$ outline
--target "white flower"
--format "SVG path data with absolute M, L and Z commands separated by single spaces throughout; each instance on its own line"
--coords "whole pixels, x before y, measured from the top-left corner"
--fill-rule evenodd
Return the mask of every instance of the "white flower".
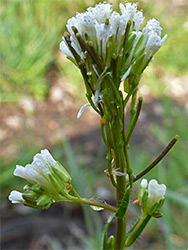
M 149 214 L 152 216 L 159 215 L 159 210 L 163 204 L 165 197 L 166 190 L 166 186 L 163 184 L 158 184 L 158 182 L 154 179 L 150 180 L 149 185 L 146 179 L 143 179 L 140 185 L 138 196 L 138 199 L 142 208 L 142 212 L 145 213 Z
M 164 198 L 166 191 L 166 186 L 163 184 L 158 184 L 158 182 L 154 179 L 150 180 L 150 181 L 148 185 L 148 199 L 151 204 L 153 203 L 153 204 L 158 202 L 162 199 Z
M 41 150 L 41 153 L 36 154 L 33 158 L 33 162 L 31 164 L 27 164 L 25 167 L 17 165 L 15 171 L 14 170 L 14 175 L 25 179 L 32 185 L 37 184 L 47 190 L 58 193 L 57 186 L 54 186 L 54 184 L 53 180 L 57 182 L 58 184 L 58 177 L 65 182 L 69 182 L 70 180 L 70 176 L 62 166 L 56 162 L 47 149 Z M 59 185 L 59 188 L 61 188 L 61 185 Z M 58 175 L 57 179 L 56 175 Z
M 105 23 L 106 19 L 109 19 L 110 17 L 110 16 L 112 9 L 112 5 L 109 3 L 98 3 L 100 4 L 96 4 L 94 8 L 92 7 L 87 8 L 87 11 L 93 15 L 98 23 Z
M 22 193 L 14 190 L 13 192 L 12 190 L 8 198 L 12 203 L 24 203 L 24 200 L 22 196 Z

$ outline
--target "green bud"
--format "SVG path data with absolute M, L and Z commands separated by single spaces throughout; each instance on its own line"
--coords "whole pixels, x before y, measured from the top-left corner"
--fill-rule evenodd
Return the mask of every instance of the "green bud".
M 42 193 L 44 191 L 41 187 L 40 185 L 36 184 L 32 186 L 32 190 L 37 193 Z
M 36 206 L 36 202 L 39 196 L 38 194 L 30 190 L 31 191 L 27 191 L 22 194 L 24 195 L 22 195 L 24 200 L 25 200 L 24 204 L 31 207 Z
M 44 195 L 41 195 L 38 199 L 36 204 L 41 207 L 44 207 L 50 204 L 51 206 L 51 198 L 46 194 L 42 194 Z
M 37 199 L 38 198 L 38 194 L 34 192 L 31 190 L 29 191 L 24 192 L 22 196 L 23 196 L 24 200 L 28 201 L 32 201 Z
M 129 92 L 131 89 L 132 85 L 131 84 L 130 77 L 129 77 L 125 79 L 124 82 L 124 90 L 126 93 L 130 93 Z
M 160 218 L 164 215 L 163 214 L 159 212 L 156 212 L 151 215 L 151 216 L 156 218 Z
M 24 186 L 23 189 L 24 191 L 28 191 L 31 190 L 32 186 L 33 185 L 28 184 Z
M 115 239 L 113 235 L 112 235 L 108 238 L 107 243 L 107 249 L 109 250 L 113 250 L 114 248 L 115 243 Z

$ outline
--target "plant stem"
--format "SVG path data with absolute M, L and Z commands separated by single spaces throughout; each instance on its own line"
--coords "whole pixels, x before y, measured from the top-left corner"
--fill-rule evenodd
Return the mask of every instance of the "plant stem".
M 142 105 L 143 99 L 144 98 L 140 97 L 139 96 L 138 103 L 135 116 L 134 117 L 131 124 L 130 125 L 129 129 L 127 129 L 126 136 L 125 140 L 127 145 L 128 145 L 134 129 L 136 125 L 141 109 Z
M 71 201 L 77 203 L 79 203 L 92 206 L 100 207 L 108 210 L 114 212 L 118 211 L 117 210 L 116 208 L 108 204 L 95 201 L 91 199 L 83 198 L 79 199 L 74 197 L 71 197 Z
M 177 134 L 166 147 L 158 157 L 143 171 L 134 178 L 133 182 L 135 182 L 141 178 L 155 167 L 165 156 L 175 144 L 177 141 L 179 137 Z
M 128 247 L 132 245 L 142 232 L 145 227 L 151 218 L 151 216 L 149 215 L 143 215 L 140 220 L 137 224 L 136 226 L 127 239 L 125 243 L 125 247 Z
M 115 114 L 112 119 L 110 129 L 111 127 L 111 131 L 113 143 L 113 153 L 115 165 L 116 169 L 120 172 L 125 173 L 126 164 L 124 152 L 124 141 L 122 137 L 122 132 L 124 129 L 124 123 L 120 120 L 122 113 L 121 115 L 116 107 L 116 111 L 113 113 Z M 115 249 L 123 249 L 124 241 L 125 241 L 126 223 L 126 214 L 121 218 L 117 218 L 116 221 L 115 245 Z M 117 206 L 119 209 L 119 207 L 124 196 L 125 190 L 126 185 L 125 176 L 116 176 L 116 184 L 117 182 L 116 191 Z

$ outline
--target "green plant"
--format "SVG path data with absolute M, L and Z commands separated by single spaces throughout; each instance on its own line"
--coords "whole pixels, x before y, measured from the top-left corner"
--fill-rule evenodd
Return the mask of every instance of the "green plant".
M 84 80 L 88 102 L 80 110 L 77 117 L 79 118 L 87 106 L 91 106 L 100 116 L 100 122 L 101 134 L 107 149 L 107 170 L 105 171 L 116 193 L 117 208 L 101 201 L 101 197 L 82 198 L 74 186 L 70 175 L 60 163 L 58 163 L 46 149 L 35 155 L 32 163 L 25 166 L 17 166 L 13 174 L 27 180 L 28 184 L 23 189 L 23 193 L 16 191 L 12 191 L 9 197 L 12 203 L 22 203 L 30 207 L 46 209 L 54 202 L 63 201 L 69 201 L 82 204 L 89 205 L 95 210 L 107 209 L 113 213 L 108 220 L 104 231 L 102 249 L 123 249 L 132 245 L 139 236 L 152 217 L 158 218 L 162 216 L 160 209 L 163 205 L 165 199 L 166 187 L 164 184 L 159 185 L 156 180 L 149 180 L 143 179 L 140 185 L 138 196 L 138 200 L 133 203 L 137 204 L 140 203 L 141 209 L 141 216 L 128 232 L 126 229 L 127 219 L 127 211 L 134 183 L 140 179 L 154 168 L 164 157 L 174 145 L 178 139 L 176 135 L 158 157 L 145 169 L 135 176 L 134 169 L 130 163 L 129 154 L 130 147 L 129 143 L 140 113 L 143 101 L 142 97 L 137 98 L 138 85 L 142 74 L 145 69 L 151 61 L 154 55 L 165 42 L 167 34 L 162 39 L 160 23 L 155 19 L 150 19 L 147 23 L 145 27 L 141 29 L 144 18 L 142 12 L 137 11 L 137 4 L 126 3 L 126 7 L 122 4 L 119 5 L 121 14 L 112 10 L 112 4 L 100 3 L 93 8 L 89 7 L 85 13 L 77 13 L 75 17 L 68 20 L 67 25 L 68 32 L 65 32 L 60 48 L 65 54 L 80 70 Z M 131 102 L 129 108 L 130 114 L 129 124 L 125 131 L 125 123 L 124 110 L 130 98 Z M 116 218 L 116 233 L 108 238 L 108 230 L 111 223 Z M 124 90 L 127 94 L 125 98 L 120 88 L 120 82 L 124 82 Z M 75 178 L 79 175 L 77 171 Z M 72 172 L 73 177 L 76 174 Z

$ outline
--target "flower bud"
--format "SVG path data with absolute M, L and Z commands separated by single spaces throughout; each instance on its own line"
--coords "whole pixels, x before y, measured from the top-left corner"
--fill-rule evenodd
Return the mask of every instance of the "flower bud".
M 154 179 L 149 182 L 149 184 L 148 184 L 146 179 L 143 179 L 140 185 L 138 196 L 138 199 L 140 203 L 142 209 L 142 213 L 151 215 L 151 216 L 155 217 L 159 217 L 161 216 L 160 209 L 164 203 L 164 196 L 166 192 L 166 186 L 163 184 L 157 184 L 159 183 L 155 180 Z
M 44 194 L 42 195 L 38 198 L 38 199 L 36 204 L 41 207 L 45 207 L 49 205 L 50 207 L 52 200 L 50 199 L 52 198 L 47 195 L 48 194 Z
M 21 192 L 19 192 L 14 190 L 12 191 L 11 192 L 8 198 L 12 203 L 24 203 L 24 199 Z

